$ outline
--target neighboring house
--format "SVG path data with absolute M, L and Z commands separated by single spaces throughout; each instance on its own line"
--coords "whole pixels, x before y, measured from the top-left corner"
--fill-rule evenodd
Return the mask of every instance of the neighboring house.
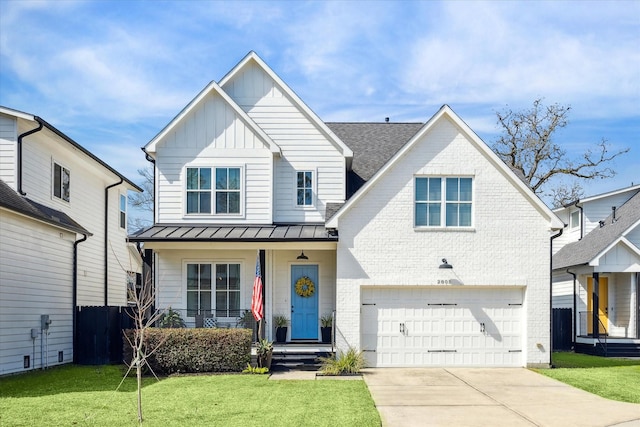
M 250 307 L 257 254 L 262 258 L 268 338 L 274 337 L 273 315 L 289 317 L 288 342 L 319 341 L 320 335 L 319 317 L 336 312 L 336 343 L 341 350 L 351 346 L 364 351 L 370 366 L 530 366 L 550 364 L 550 231 L 562 229 L 562 222 L 539 200 L 448 106 L 444 106 L 426 123 L 325 123 L 252 51 L 218 83 L 212 82 L 143 149 L 155 165 L 155 225 L 129 238 L 153 252 L 154 278 L 158 294 L 158 306 L 179 309 L 189 326 L 235 325 L 240 314 Z
M 567 207 L 556 210 L 556 214 L 567 224 L 563 235 L 554 241 L 553 270 L 553 308 L 567 308 L 572 310 L 572 341 L 577 352 L 615 356 L 640 356 L 640 294 L 639 290 L 640 260 L 640 184 L 580 200 Z
M 139 263 L 129 263 L 131 252 L 126 241 L 127 191 L 142 191 L 133 183 L 41 118 L 0 106 L 0 375 L 59 364 L 72 362 L 75 306 L 122 306 L 127 304 L 127 273 L 120 265 L 132 265 L 133 272 L 139 272 Z

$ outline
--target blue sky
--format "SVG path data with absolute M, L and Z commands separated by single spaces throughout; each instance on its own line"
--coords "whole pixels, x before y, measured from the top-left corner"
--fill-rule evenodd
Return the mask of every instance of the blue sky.
M 147 165 L 141 148 L 175 116 L 210 80 L 219 80 L 251 50 L 255 50 L 324 121 L 336 121 L 425 121 L 446 102 L 490 145 L 498 135 L 495 112 L 506 108 L 521 109 L 531 106 L 534 99 L 542 97 L 548 103 L 571 105 L 570 124 L 556 138 L 571 153 L 576 153 L 605 138 L 616 148 L 630 147 L 632 151 L 613 164 L 619 176 L 584 186 L 589 195 L 640 182 L 640 1 L 502 2 L 336 2 L 98 1 L 63 1 L 0 0 L 0 105 L 39 115 L 134 181 L 139 180 L 136 170 Z

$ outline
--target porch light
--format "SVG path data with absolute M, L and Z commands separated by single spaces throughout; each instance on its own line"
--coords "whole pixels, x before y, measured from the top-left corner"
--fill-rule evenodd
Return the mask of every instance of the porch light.
M 302 251 L 300 255 L 296 258 L 299 260 L 308 260 L 308 258 L 304 253 L 304 251 Z
M 450 263 L 449 265 L 447 261 L 444 257 L 442 260 L 442 264 L 438 267 L 441 269 L 452 269 L 453 267 Z

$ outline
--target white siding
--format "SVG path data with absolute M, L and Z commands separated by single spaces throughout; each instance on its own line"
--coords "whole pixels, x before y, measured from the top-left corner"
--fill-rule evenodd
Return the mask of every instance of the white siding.
M 549 224 L 515 186 L 475 148 L 448 119 L 442 119 L 374 186 L 340 219 L 340 237 L 337 256 L 337 309 L 340 346 L 360 347 L 360 292 L 362 286 L 436 286 L 439 280 L 448 280 L 455 284 L 481 286 L 525 286 L 523 351 L 525 364 L 548 364 L 550 359 L 549 308 Z M 474 176 L 473 215 L 473 230 L 415 231 L 413 225 L 413 184 L 415 174 Z M 453 270 L 438 269 L 443 257 L 454 266 Z
M 15 118 L 10 117 L 0 114 L 0 180 L 4 181 L 8 185 L 15 190 L 17 185 L 16 180 L 17 137 L 17 127 Z
M 241 264 L 241 309 L 250 309 L 255 270 L 256 250 L 159 250 L 156 254 L 156 282 L 159 288 L 157 299 L 159 308 L 171 307 L 181 313 L 188 326 L 195 326 L 195 319 L 186 317 L 187 300 L 186 295 L 186 280 L 185 263 L 190 262 L 200 263 L 233 262 Z M 319 316 L 331 313 L 335 306 L 335 251 L 304 251 L 310 260 L 302 262 L 295 258 L 300 254 L 300 250 L 267 250 L 265 286 L 265 317 L 268 323 L 267 332 L 269 338 L 274 339 L 272 316 L 280 313 L 291 319 L 291 286 L 290 269 L 292 264 L 317 264 L 319 268 L 319 281 L 317 290 L 319 297 Z
M 282 149 L 282 158 L 275 162 L 274 222 L 323 222 L 327 202 L 344 201 L 345 193 L 345 159 L 336 147 L 318 127 L 259 66 L 250 61 L 245 68 L 237 73 L 223 88 L 273 140 Z M 295 171 L 317 170 L 315 202 L 313 209 L 296 209 L 295 188 Z
M 272 155 L 270 151 L 247 124 L 217 95 L 211 95 L 204 98 L 199 105 L 158 144 L 156 165 L 158 198 L 157 199 L 157 222 L 172 223 L 206 222 L 249 223 L 272 223 Z M 243 167 L 244 187 L 242 215 L 224 217 L 213 215 L 186 215 L 185 201 L 186 197 L 186 166 L 231 167 Z
M 600 199 L 591 201 L 584 204 L 585 230 L 585 235 L 592 230 L 599 226 L 599 221 L 605 219 L 612 214 L 612 207 L 615 206 L 618 208 L 628 200 L 634 194 L 622 193 Z
M 23 371 L 23 357 L 28 355 L 31 359 L 31 369 L 42 367 L 41 348 L 41 336 L 32 341 L 30 332 L 33 327 L 40 331 L 40 316 L 47 313 L 52 321 L 48 337 L 48 351 L 45 356 L 49 367 L 58 363 L 58 352 L 63 351 L 63 363 L 70 363 L 73 357 L 72 324 L 73 309 L 72 304 L 72 277 L 73 243 L 75 235 L 20 216 L 5 210 L 0 211 L 0 375 Z
M 116 263 L 116 257 L 125 265 L 128 259 L 128 252 L 126 248 L 126 230 L 119 228 L 119 192 L 124 191 L 124 185 L 109 189 L 109 235 L 105 252 L 105 188 L 120 181 L 112 173 L 108 174 L 92 160 L 46 129 L 28 137 L 23 146 L 23 188 L 28 198 L 57 210 L 64 212 L 92 234 L 85 242 L 78 244 L 78 305 L 104 305 L 105 263 L 105 253 L 108 258 L 108 305 L 126 305 L 126 272 Z M 70 202 L 65 202 L 53 196 L 53 167 L 54 161 L 70 170 Z M 29 128 L 29 123 L 21 123 L 21 127 Z
M 552 285 L 552 308 L 573 308 L 573 295 L 574 291 L 573 288 L 574 284 L 573 280 L 573 276 L 563 272 L 561 273 L 554 273 Z

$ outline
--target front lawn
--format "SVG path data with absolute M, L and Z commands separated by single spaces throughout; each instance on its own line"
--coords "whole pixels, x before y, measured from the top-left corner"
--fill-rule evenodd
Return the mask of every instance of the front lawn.
M 553 369 L 536 370 L 540 373 L 586 391 L 609 399 L 633 403 L 640 403 L 640 360 L 615 359 L 565 352 L 558 352 L 553 354 L 553 365 L 557 368 Z
M 353 425 L 364 426 L 380 426 L 380 418 L 364 381 L 270 381 L 266 375 L 201 375 L 165 378 L 159 382 L 152 378 L 144 378 L 143 399 L 144 426 L 191 426 L 196 425 L 219 426 L 261 426 L 265 425 L 294 426 L 306 425 L 319 426 Z M 45 425 L 52 426 L 136 426 L 137 419 L 135 378 L 127 378 L 119 391 L 115 391 L 122 377 L 122 368 L 117 366 L 88 367 L 84 366 L 65 366 L 43 372 L 39 371 L 0 379 L 0 425 L 23 426 Z

